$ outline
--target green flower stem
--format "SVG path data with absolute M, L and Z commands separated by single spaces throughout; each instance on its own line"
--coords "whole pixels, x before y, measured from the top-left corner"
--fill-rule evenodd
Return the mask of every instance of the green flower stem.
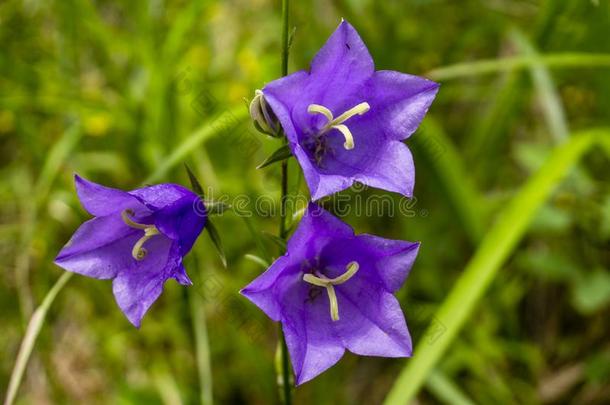
M 292 397 L 291 376 L 290 363 L 286 344 L 281 325 L 280 323 L 278 332 L 279 336 L 278 349 L 280 351 L 281 363 L 277 371 L 278 375 L 278 382 L 283 404 L 288 405 L 292 404 Z M 285 159 L 281 164 L 281 184 L 279 237 L 284 241 L 286 237 L 286 220 L 287 218 L 286 205 L 288 190 L 288 163 Z M 282 0 L 282 41 L 281 64 L 281 70 L 282 76 L 286 76 L 288 72 L 289 34 L 288 30 L 289 18 L 289 0 Z M 284 136 L 284 143 L 287 144 L 287 140 Z M 281 250 L 280 254 L 285 253 Z

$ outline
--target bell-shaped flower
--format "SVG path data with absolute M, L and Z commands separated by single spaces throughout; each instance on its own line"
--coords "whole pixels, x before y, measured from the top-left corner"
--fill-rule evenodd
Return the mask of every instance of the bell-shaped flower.
M 68 271 L 99 279 L 112 279 L 114 296 L 120 308 L 134 326 L 139 327 L 144 314 L 160 295 L 167 280 L 172 278 L 184 285 L 192 284 L 183 266 L 182 259 L 190 250 L 206 224 L 207 211 L 198 196 L 187 188 L 174 184 L 159 184 L 127 192 L 103 186 L 75 176 L 76 191 L 82 205 L 94 218 L 82 224 L 55 259 L 56 264 Z
M 300 71 L 274 81 L 263 88 L 263 96 L 284 129 L 291 150 L 301 166 L 313 200 L 344 190 L 356 182 L 398 193 L 411 197 L 414 185 L 414 167 L 411 153 L 403 141 L 417 129 L 438 91 L 438 84 L 420 77 L 392 71 L 375 71 L 374 63 L 364 43 L 356 31 L 349 23 L 343 21 L 314 58 L 309 71 Z M 258 114 L 259 121 L 263 114 Z
M 287 244 L 287 252 L 273 263 L 269 269 L 240 292 L 261 309 L 273 320 L 281 322 L 296 377 L 297 385 L 312 379 L 339 361 L 346 349 L 358 355 L 392 357 L 409 357 L 412 352 L 412 343 L 401 307 L 393 294 L 404 283 L 417 255 L 419 243 L 387 239 L 367 234 L 355 235 L 352 228 L 311 202 L 301 222 Z

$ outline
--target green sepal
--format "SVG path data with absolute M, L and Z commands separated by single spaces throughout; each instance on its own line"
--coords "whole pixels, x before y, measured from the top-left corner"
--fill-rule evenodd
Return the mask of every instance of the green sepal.
M 258 164 L 257 169 L 263 168 L 271 164 L 285 160 L 293 156 L 291 151 L 288 145 L 284 145 L 278 149 L 274 152 L 259 165 Z
M 209 214 L 206 220 L 205 230 L 207 230 L 212 242 L 216 249 L 219 255 L 220 259 L 222 263 L 225 268 L 227 267 L 227 262 L 226 257 L 220 237 L 215 227 L 210 219 Z M 199 198 L 204 199 L 204 195 L 203 190 L 200 183 L 188 165 L 185 163 L 184 165 L 191 183 L 192 189 L 199 197 Z M 206 212 L 211 213 L 208 209 L 206 205 Z M 207 204 L 211 204 L 208 201 Z M 212 207 L 215 205 L 212 203 Z

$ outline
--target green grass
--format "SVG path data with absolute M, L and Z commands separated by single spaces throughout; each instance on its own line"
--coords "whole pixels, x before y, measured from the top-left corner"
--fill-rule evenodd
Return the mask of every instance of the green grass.
M 186 265 L 195 285 L 187 290 L 170 281 L 138 331 L 125 320 L 113 300 L 110 283 L 65 274 L 52 263 L 57 252 L 87 215 L 77 202 L 72 181 L 75 172 L 98 182 L 125 189 L 156 182 L 190 183 L 182 164 L 189 164 L 210 197 L 253 201 L 260 196 L 279 205 L 281 183 L 279 165 L 254 169 L 282 143 L 259 135 L 249 123 L 244 99 L 281 74 L 281 6 L 279 1 L 203 1 L 97 2 L 78 0 L 44 2 L 8 0 L 0 3 L 0 178 L 0 324 L 0 394 L 15 397 L 18 403 L 277 403 L 275 360 L 277 327 L 237 293 L 277 252 L 277 216 L 241 218 L 230 211 L 214 219 L 229 263 L 225 270 L 208 235 L 202 235 Z M 410 360 L 345 357 L 338 365 L 294 392 L 294 404 L 406 403 L 415 397 L 419 403 L 607 403 L 610 378 L 608 342 L 610 301 L 610 186 L 610 91 L 610 7 L 607 2 L 562 0 L 485 2 L 336 0 L 328 2 L 307 0 L 291 3 L 291 22 L 296 28 L 290 51 L 289 71 L 303 69 L 343 16 L 359 30 L 379 68 L 424 75 L 441 83 L 441 90 L 422 127 L 408 142 L 416 163 L 415 200 L 407 203 L 408 210 L 371 218 L 353 213 L 345 219 L 359 231 L 423 242 L 418 261 L 398 296 L 414 339 L 415 354 Z M 370 195 L 384 195 L 401 204 L 399 196 L 369 189 L 344 192 L 350 206 Z M 289 160 L 289 193 L 307 193 L 296 163 Z M 573 379 L 560 381 L 567 369 Z

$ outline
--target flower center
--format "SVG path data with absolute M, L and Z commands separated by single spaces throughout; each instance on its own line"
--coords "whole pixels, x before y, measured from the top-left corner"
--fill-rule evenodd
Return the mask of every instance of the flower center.
M 338 302 L 334 286 L 342 284 L 346 282 L 355 275 L 355 274 L 359 269 L 359 264 L 355 261 L 351 261 L 346 267 L 346 271 L 340 276 L 330 279 L 320 275 L 317 276 L 309 273 L 303 275 L 303 280 L 307 283 L 321 287 L 325 287 L 329 298 L 331 319 L 334 321 L 340 320 L 339 315 Z
M 347 126 L 342 124 L 350 118 L 356 115 L 361 115 L 365 113 L 370 109 L 370 105 L 366 101 L 359 104 L 346 111 L 338 117 L 334 118 L 332 112 L 327 108 L 321 105 L 315 104 L 309 104 L 307 111 L 311 114 L 321 114 L 325 116 L 328 122 L 326 124 L 320 131 L 320 135 L 324 134 L 330 130 L 333 129 L 339 130 L 343 135 L 345 139 L 344 145 L 343 145 L 346 150 L 350 150 L 354 148 L 354 141 L 352 133 Z
M 159 230 L 153 225 L 141 224 L 136 222 L 131 219 L 134 215 L 134 211 L 127 209 L 122 211 L 121 216 L 126 225 L 130 227 L 135 229 L 139 229 L 144 231 L 144 235 L 135 243 L 132 249 L 132 257 L 137 260 L 142 260 L 147 254 L 147 250 L 143 247 L 144 243 L 154 236 L 160 234 Z

